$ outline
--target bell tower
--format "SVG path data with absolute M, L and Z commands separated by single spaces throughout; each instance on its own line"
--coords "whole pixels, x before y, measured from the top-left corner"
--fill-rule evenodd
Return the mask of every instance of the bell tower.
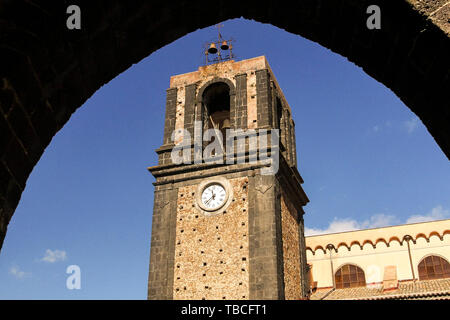
M 163 146 L 156 150 L 159 157 L 158 165 L 148 168 L 155 178 L 154 205 L 152 227 L 148 299 L 300 299 L 306 295 L 306 262 L 303 217 L 303 207 L 309 201 L 301 186 L 303 181 L 297 169 L 295 127 L 290 108 L 265 57 L 261 56 L 243 61 L 222 60 L 199 67 L 197 71 L 171 77 L 167 95 Z

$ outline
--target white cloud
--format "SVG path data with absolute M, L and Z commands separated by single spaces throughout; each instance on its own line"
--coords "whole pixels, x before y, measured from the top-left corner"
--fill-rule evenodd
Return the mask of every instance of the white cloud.
M 324 229 L 311 228 L 305 227 L 305 236 L 310 236 L 322 234 L 337 233 L 364 229 L 377 228 L 395 225 L 414 223 L 438 220 L 450 218 L 450 211 L 445 209 L 440 205 L 438 205 L 427 214 L 421 215 L 412 215 L 403 222 L 396 217 L 392 215 L 380 214 L 376 214 L 363 221 L 358 221 L 354 219 L 345 218 L 339 219 L 335 217 L 333 221 Z
M 392 122 L 389 120 L 387 120 L 383 123 L 379 123 L 375 125 L 372 127 L 372 131 L 376 133 L 379 132 L 384 131 L 392 127 Z
M 367 220 L 360 222 L 356 220 L 347 218 L 341 219 L 335 218 L 329 225 L 326 229 L 319 229 L 309 228 L 305 227 L 305 235 L 308 236 L 323 234 L 336 233 L 372 228 L 384 227 L 395 223 L 395 217 L 393 216 L 382 214 L 376 214 L 371 217 Z
M 385 227 L 391 225 L 396 224 L 398 221 L 396 217 L 392 215 L 380 214 L 376 214 L 372 216 L 367 220 L 360 224 L 364 229 L 371 228 L 376 228 Z
M 14 277 L 18 279 L 22 279 L 31 275 L 31 273 L 25 272 L 19 269 L 19 267 L 15 266 L 14 266 L 10 268 L 9 273 L 14 276 Z
M 449 218 L 450 218 L 450 214 L 449 210 L 446 210 L 440 205 L 431 210 L 428 214 L 424 215 L 413 215 L 407 219 L 406 223 L 415 223 L 431 221 L 444 219 Z
M 404 126 L 405 126 L 407 132 L 410 134 L 416 130 L 418 128 L 419 124 L 419 119 L 416 117 L 413 118 L 404 122 Z
M 45 254 L 41 261 L 52 263 L 59 261 L 63 261 L 65 260 L 67 256 L 65 251 L 61 250 L 53 250 L 47 249 Z
M 328 228 L 324 229 L 317 229 L 305 227 L 305 235 L 308 236 L 323 234 L 335 233 L 349 231 L 357 230 L 360 228 L 357 221 L 349 219 L 336 219 L 336 218 L 329 224 Z

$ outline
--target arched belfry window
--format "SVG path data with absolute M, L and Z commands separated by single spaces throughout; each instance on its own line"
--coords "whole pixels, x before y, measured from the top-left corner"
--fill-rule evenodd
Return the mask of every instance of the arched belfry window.
M 216 82 L 207 87 L 203 93 L 202 101 L 203 101 L 203 124 L 204 129 L 217 129 L 221 131 L 223 136 L 225 134 L 225 130 L 230 128 L 230 88 L 226 83 L 222 82 Z
M 337 270 L 335 274 L 335 284 L 337 289 L 358 287 L 365 286 L 366 284 L 364 271 L 357 266 L 350 264 L 346 264 Z
M 435 255 L 431 255 L 426 257 L 420 262 L 418 266 L 419 276 L 419 280 L 428 280 L 444 278 L 450 278 L 450 263 L 445 259 L 441 257 Z

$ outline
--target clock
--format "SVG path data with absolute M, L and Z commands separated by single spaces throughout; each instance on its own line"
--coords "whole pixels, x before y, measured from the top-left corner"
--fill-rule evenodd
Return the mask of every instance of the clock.
M 232 199 L 232 189 L 230 184 L 228 180 L 222 177 L 215 177 L 217 178 L 207 180 L 200 183 L 197 189 L 196 205 L 198 209 L 207 215 L 212 215 L 218 213 L 224 212 L 230 203 Z
M 204 188 L 202 192 L 201 199 L 203 206 L 209 210 L 217 210 L 225 204 L 227 195 L 226 191 L 223 185 L 219 183 L 212 183 Z

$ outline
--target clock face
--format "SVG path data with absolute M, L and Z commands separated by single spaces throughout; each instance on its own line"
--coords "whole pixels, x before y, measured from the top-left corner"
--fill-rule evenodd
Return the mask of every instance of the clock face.
M 227 194 L 225 188 L 221 184 L 217 183 L 212 183 L 203 189 L 201 197 L 201 201 L 204 207 L 208 210 L 216 210 L 224 205 L 227 199 Z

